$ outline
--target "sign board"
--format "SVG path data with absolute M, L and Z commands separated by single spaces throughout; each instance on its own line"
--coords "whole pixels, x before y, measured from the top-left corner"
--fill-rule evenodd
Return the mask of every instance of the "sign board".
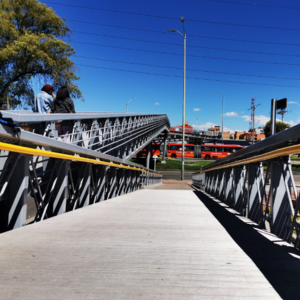
M 282 110 L 286 108 L 287 106 L 287 98 L 282 98 L 284 99 L 277 100 L 276 103 L 276 110 L 280 109 Z

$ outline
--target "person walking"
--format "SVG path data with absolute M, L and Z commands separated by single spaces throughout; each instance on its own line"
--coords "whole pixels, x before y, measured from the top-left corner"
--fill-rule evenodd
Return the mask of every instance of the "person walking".
M 70 97 L 70 95 L 67 87 L 66 86 L 62 86 L 58 91 L 55 99 L 52 103 L 51 109 L 51 113 L 75 113 L 75 110 L 73 101 Z
M 42 113 L 45 114 L 50 113 L 53 101 L 54 98 L 55 100 L 55 95 L 53 94 L 53 90 L 54 90 L 52 86 L 48 84 L 44 85 L 40 92 L 35 98 L 33 111 L 38 113 Z

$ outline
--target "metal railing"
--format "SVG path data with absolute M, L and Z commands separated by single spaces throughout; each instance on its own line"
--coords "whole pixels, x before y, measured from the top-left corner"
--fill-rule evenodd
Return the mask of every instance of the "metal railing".
M 57 121 L 57 116 L 33 114 L 17 114 L 9 114 L 14 116 L 13 121 L 20 127 L 17 131 L 11 126 L 0 124 L 0 233 L 26 225 L 28 221 L 28 206 L 33 206 L 33 216 L 31 223 L 37 222 L 76 209 L 135 191 L 146 185 L 161 183 L 163 177 L 160 173 L 131 162 L 126 159 L 139 148 L 144 147 L 144 143 L 149 143 L 159 132 L 168 130 L 168 118 L 164 115 L 149 115 L 138 123 L 134 121 L 135 125 L 127 128 L 120 137 L 120 132 L 114 125 L 112 130 L 108 130 L 109 137 L 103 139 L 97 145 L 110 145 L 110 151 L 101 151 L 93 149 L 91 133 L 89 137 L 89 144 L 84 144 L 85 138 L 81 130 L 78 137 L 72 132 L 72 140 L 77 142 L 67 142 L 62 140 L 66 135 L 58 135 L 58 129 L 52 130 L 53 136 L 43 133 Z M 126 151 L 128 155 L 112 156 L 117 138 L 119 150 Z M 76 130 L 78 119 L 68 115 L 58 115 L 69 120 Z M 90 118 L 93 113 L 87 113 L 86 119 L 81 120 L 81 126 L 94 120 L 94 115 Z M 106 122 L 118 123 L 119 116 L 115 118 L 107 116 Z M 124 146 L 125 133 L 128 140 Z M 3 114 L 3 118 L 8 118 L 8 114 Z M 97 130 L 99 139 L 99 132 L 104 128 Z M 126 115 L 124 119 L 132 117 Z M 144 133 L 138 133 L 140 129 Z M 131 142 L 136 145 L 131 146 Z
M 296 153 L 300 153 L 300 124 L 285 131 L 279 133 L 251 146 L 213 163 L 203 168 L 200 172 L 193 175 L 193 184 L 207 193 L 227 204 L 262 227 L 277 235 L 279 237 L 288 242 L 294 242 L 295 246 L 299 248 L 299 240 L 300 234 L 298 220 L 299 216 L 300 203 L 299 194 L 296 187 L 291 165 L 290 155 Z
M 88 112 L 72 114 L 41 114 L 30 112 L 8 111 L 1 111 L 3 118 L 10 118 L 20 127 L 27 131 L 34 133 L 38 136 L 42 135 L 56 140 L 62 142 L 121 158 L 129 159 L 146 146 L 153 139 L 163 132 L 169 132 L 170 124 L 168 117 L 162 114 L 145 114 L 123 113 L 96 113 Z

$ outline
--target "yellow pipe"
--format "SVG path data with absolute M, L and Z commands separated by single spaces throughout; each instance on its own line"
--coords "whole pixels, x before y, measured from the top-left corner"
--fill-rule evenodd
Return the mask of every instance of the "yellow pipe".
M 266 160 L 267 160 L 278 157 L 289 155 L 300 152 L 300 145 L 294 145 L 292 146 L 291 146 L 279 149 L 263 154 L 250 158 L 245 159 L 235 162 L 230 163 L 223 165 L 214 167 L 204 170 L 203 169 L 200 173 L 202 174 L 211 171 L 215 170 L 220 169 L 237 166 L 239 165 L 243 165 L 255 162 L 260 162 Z
M 53 152 L 42 150 L 34 149 L 26 147 L 9 144 L 0 142 L 0 150 L 31 155 L 41 156 L 74 161 L 83 162 L 102 165 L 110 166 L 119 168 L 135 170 L 135 171 L 139 171 L 154 175 L 162 176 L 161 174 L 153 173 L 144 170 L 139 168 L 126 166 L 113 163 L 106 162 L 98 160 L 69 155 L 68 154 L 64 154 Z

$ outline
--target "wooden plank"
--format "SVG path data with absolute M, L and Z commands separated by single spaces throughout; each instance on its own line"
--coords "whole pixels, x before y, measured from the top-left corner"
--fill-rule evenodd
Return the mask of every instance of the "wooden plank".
M 201 201 L 193 191 L 167 190 L 141 190 L 68 213 L 42 222 L 5 233 L 0 236 L 0 299 L 131 299 L 242 299 L 282 299 L 253 261 L 232 238 L 228 232 Z

